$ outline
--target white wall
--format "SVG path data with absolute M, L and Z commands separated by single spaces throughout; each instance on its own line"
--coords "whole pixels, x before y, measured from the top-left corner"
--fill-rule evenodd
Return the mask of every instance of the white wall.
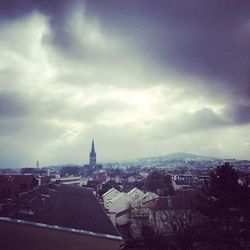
M 111 200 L 115 197 L 121 193 L 117 190 L 118 189 L 113 188 L 112 189 L 102 195 L 103 201 L 104 201 L 104 205 L 105 209 L 109 209 L 109 205 Z
M 121 193 L 112 199 L 109 205 L 109 210 L 110 212 L 114 212 L 118 213 L 123 211 L 129 208 L 131 199 L 127 194 L 128 193 L 121 192 Z

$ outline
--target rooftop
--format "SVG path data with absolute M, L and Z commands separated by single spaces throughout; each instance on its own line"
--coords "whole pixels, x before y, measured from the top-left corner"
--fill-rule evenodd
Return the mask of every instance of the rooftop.
M 156 210 L 175 210 L 188 209 L 193 207 L 196 201 L 196 198 L 199 193 L 198 191 L 194 190 L 181 190 L 179 191 L 178 191 L 172 196 L 163 197 L 159 197 L 156 201 L 151 207 L 151 209 Z
M 102 197 L 103 197 L 109 194 L 114 191 L 121 193 L 115 188 L 113 186 L 112 188 L 103 194 Z
M 46 224 L 50 229 L 51 226 L 60 227 L 64 229 L 73 229 L 90 232 L 92 235 L 95 234 L 101 235 L 109 237 L 110 236 L 120 237 L 120 235 L 94 196 L 91 190 L 84 188 L 61 185 L 52 185 L 54 186 L 37 188 L 25 194 L 20 198 L 11 204 L 5 206 L 0 212 L 0 216 L 23 221 Z
M 24 183 L 30 184 L 34 180 L 34 176 L 32 175 L 24 175 L 16 174 L 12 174 L 10 175 L 0 175 L 0 183 L 2 187 L 7 187 L 11 185 L 17 185 L 17 186 Z

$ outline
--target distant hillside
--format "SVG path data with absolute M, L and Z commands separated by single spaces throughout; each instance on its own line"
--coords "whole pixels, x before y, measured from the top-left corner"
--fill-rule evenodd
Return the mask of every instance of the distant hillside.
M 127 161 L 113 162 L 105 163 L 102 165 L 107 166 L 125 167 L 134 166 L 149 166 L 153 167 L 168 166 L 174 166 L 174 165 L 178 166 L 185 165 L 189 166 L 190 164 L 193 165 L 192 162 L 196 162 L 198 164 L 205 163 L 211 163 L 216 164 L 223 161 L 223 160 L 218 158 L 206 156 L 202 156 L 189 153 L 185 153 L 179 152 L 180 153 L 175 153 L 169 154 L 162 156 L 155 156 L 142 158 L 134 160 Z
M 194 160 L 195 161 L 206 161 L 221 160 L 218 158 L 206 156 L 195 155 L 195 154 L 179 152 L 180 153 L 173 153 L 162 156 L 154 157 L 149 157 L 138 159 L 138 161 L 148 161 L 161 160 L 170 161 L 177 160 L 190 161 Z

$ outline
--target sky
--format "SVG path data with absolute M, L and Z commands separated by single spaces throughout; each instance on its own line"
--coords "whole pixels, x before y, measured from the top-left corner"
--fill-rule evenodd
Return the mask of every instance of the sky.
M 0 168 L 35 166 L 38 159 L 41 166 L 70 163 L 87 164 L 92 137 L 95 141 L 98 162 L 134 159 L 177 152 L 187 152 L 203 155 L 227 158 L 250 159 L 250 0 L 142 0 L 138 1 L 124 0 L 73 0 L 69 1 L 63 0 L 0 0 Z

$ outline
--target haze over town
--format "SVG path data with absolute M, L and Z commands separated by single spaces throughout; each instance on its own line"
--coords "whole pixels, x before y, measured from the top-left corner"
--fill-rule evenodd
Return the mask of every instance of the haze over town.
M 0 8 L 0 167 L 23 167 L 33 165 L 38 158 L 43 166 L 51 164 L 61 164 L 70 162 L 79 164 L 88 161 L 89 143 L 93 137 L 96 142 L 100 162 L 111 160 L 125 160 L 177 152 L 186 152 L 224 158 L 250 159 L 250 98 L 249 68 L 250 64 L 250 1 L 221 0 L 219 5 L 216 0 L 194 1 L 181 0 L 177 1 L 113 1 L 78 0 L 68 1 L 38 1 L 34 0 L 14 1 L 1 0 Z

